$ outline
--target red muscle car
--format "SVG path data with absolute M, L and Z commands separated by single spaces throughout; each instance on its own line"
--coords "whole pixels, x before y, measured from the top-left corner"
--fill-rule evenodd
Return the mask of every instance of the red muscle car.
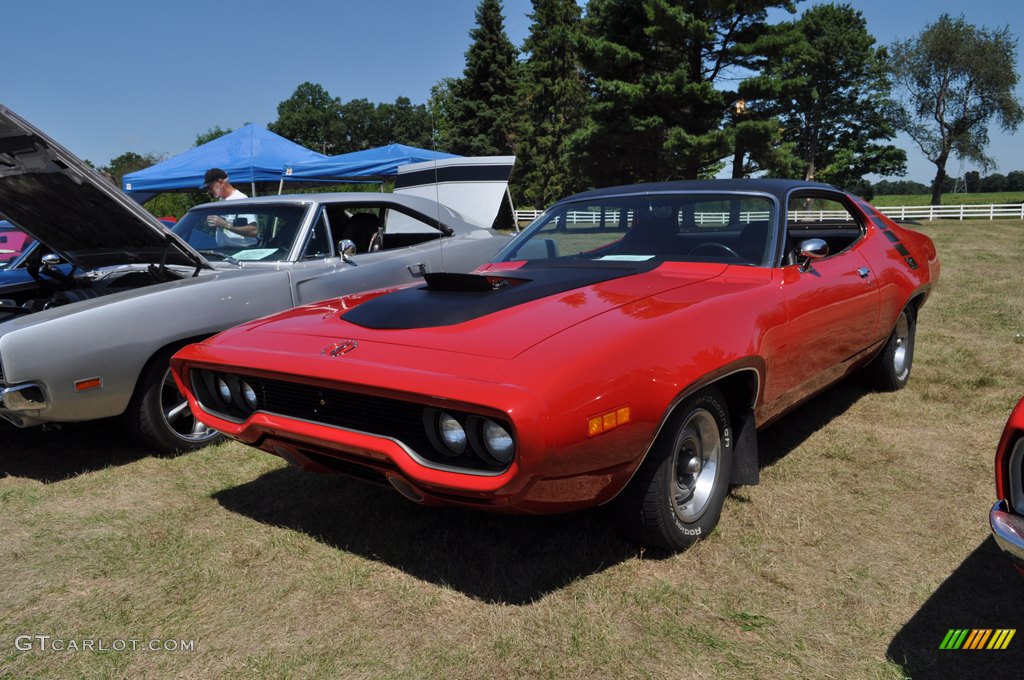
M 1012 412 L 1005 426 L 998 445 L 995 460 L 996 497 L 999 499 L 990 512 L 990 526 L 996 542 L 1008 555 L 1018 570 L 1024 575 L 1024 399 L 1021 400 Z
M 939 262 L 930 238 L 894 223 L 862 200 L 827 185 L 786 180 L 715 180 L 623 186 L 581 193 L 556 203 L 495 257 L 472 274 L 427 274 L 424 284 L 333 299 L 258 320 L 179 351 L 172 369 L 200 421 L 310 471 L 343 473 L 391 486 L 411 501 L 524 513 L 552 513 L 605 505 L 623 531 L 643 544 L 667 550 L 683 549 L 715 528 L 729 485 L 758 483 L 757 429 L 851 372 L 862 368 L 881 390 L 900 389 L 910 377 L 918 312 L 939 275 Z

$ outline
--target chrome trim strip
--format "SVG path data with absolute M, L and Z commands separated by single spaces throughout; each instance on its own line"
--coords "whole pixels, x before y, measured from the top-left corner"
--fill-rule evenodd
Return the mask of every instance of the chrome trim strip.
M 501 471 L 484 471 L 450 466 L 430 461 L 400 440 L 377 433 L 363 431 L 287 415 L 260 410 L 250 414 L 246 420 L 259 413 L 298 422 L 310 424 L 345 432 L 369 436 L 392 442 L 401 448 L 417 463 L 423 467 L 439 471 L 485 477 L 497 477 L 507 472 L 511 464 Z M 241 424 L 245 422 L 209 409 L 199 402 L 205 412 L 230 422 Z
M 1024 566 L 1024 516 L 1010 512 L 1006 500 L 1000 500 L 992 507 L 989 518 L 992 534 L 999 547 L 1010 556 L 1012 560 L 1020 566 Z

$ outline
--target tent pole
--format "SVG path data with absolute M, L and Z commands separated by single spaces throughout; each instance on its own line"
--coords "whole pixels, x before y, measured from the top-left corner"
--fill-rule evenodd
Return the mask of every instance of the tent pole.
M 278 195 L 281 195 L 283 192 L 283 181 L 284 183 L 283 176 L 282 176 L 279 181 L 279 188 Z
M 251 195 L 255 197 L 256 195 L 256 185 L 254 181 L 251 183 L 251 187 L 252 191 Z

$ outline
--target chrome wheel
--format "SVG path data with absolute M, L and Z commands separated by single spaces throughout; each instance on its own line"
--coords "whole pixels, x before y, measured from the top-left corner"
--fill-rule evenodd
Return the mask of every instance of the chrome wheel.
M 895 345 L 893 355 L 893 367 L 896 375 L 902 375 L 906 367 L 908 351 L 910 340 L 910 323 L 908 318 L 906 312 L 902 312 L 899 317 L 894 332 L 894 339 Z
M 672 509 L 676 517 L 683 523 L 690 524 L 698 520 L 704 513 L 715 488 L 722 454 L 722 440 L 717 421 L 711 413 L 703 409 L 698 409 L 691 412 L 677 434 L 671 467 L 674 471 L 671 493 Z
M 165 372 L 160 388 L 159 404 L 164 424 L 169 431 L 189 444 L 201 444 L 214 439 L 219 436 L 218 432 L 209 428 L 194 417 L 187 400 L 178 388 L 169 368 Z

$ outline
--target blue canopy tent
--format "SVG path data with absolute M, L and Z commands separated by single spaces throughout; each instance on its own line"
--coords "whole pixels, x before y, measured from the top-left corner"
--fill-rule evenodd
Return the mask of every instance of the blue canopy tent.
M 292 163 L 319 161 L 327 157 L 295 143 L 264 128 L 249 124 L 239 129 L 145 169 L 124 175 L 123 190 L 141 203 L 161 192 L 174 191 L 199 191 L 206 171 L 214 166 L 224 169 L 233 184 L 244 189 L 244 185 L 265 182 L 277 183 L 281 180 L 283 167 Z
M 360 179 L 377 179 L 396 175 L 400 166 L 413 163 L 454 158 L 459 158 L 456 155 L 398 144 L 390 145 L 313 160 L 285 164 L 284 180 L 311 182 L 349 181 Z

